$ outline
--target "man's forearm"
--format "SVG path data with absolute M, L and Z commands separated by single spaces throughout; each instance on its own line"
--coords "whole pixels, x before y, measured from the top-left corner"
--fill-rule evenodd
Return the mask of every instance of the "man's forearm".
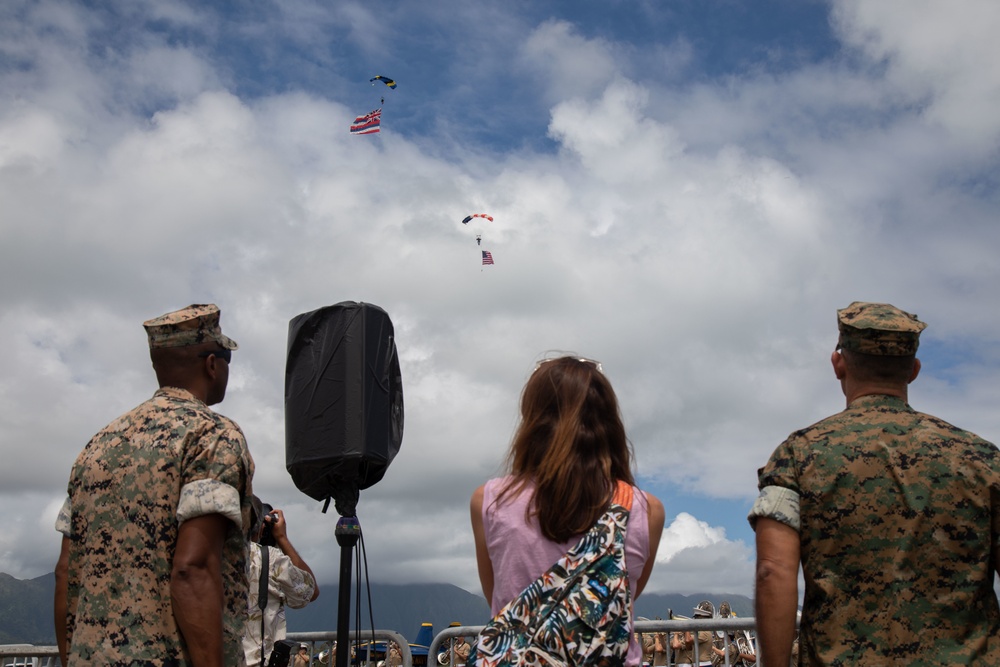
M 229 521 L 217 513 L 189 519 L 180 525 L 171 575 L 170 588 L 173 611 L 193 664 L 197 667 L 220 667 L 224 666 L 223 649 L 223 618 L 224 596 L 221 572 L 223 543 Z
M 54 626 L 57 645 L 62 665 L 68 665 L 68 634 L 67 630 L 68 614 L 68 575 L 70 539 L 65 537 L 62 541 L 61 552 L 55 571 L 54 616 Z
M 194 664 L 198 666 L 223 666 L 223 623 L 222 619 L 223 597 L 221 578 L 206 568 L 189 567 L 180 570 L 176 569 L 171 579 L 171 598 L 174 614 Z
M 765 584 L 758 580 L 755 597 L 755 611 L 759 644 L 764 665 L 788 665 L 791 657 L 791 650 L 794 640 L 797 602 L 796 583 L 793 579 L 790 595 L 785 584 L 779 585 L 772 577 L 768 577 Z
M 785 525 L 769 519 L 760 518 L 757 522 L 757 550 L 755 612 L 760 649 L 765 667 L 783 667 L 790 662 L 792 645 L 794 641 L 798 596 L 799 541 L 797 532 Z
M 311 599 L 315 600 L 319 593 L 318 583 L 311 569 L 298 553 L 286 535 L 284 535 L 276 539 L 277 546 L 291 561 L 293 565 L 309 573 L 313 580 L 314 588 L 314 592 Z

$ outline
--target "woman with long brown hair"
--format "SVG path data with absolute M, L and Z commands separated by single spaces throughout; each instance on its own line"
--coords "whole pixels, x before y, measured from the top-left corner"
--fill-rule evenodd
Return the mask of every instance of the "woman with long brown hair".
M 565 356 L 540 362 L 524 387 L 521 398 L 521 419 L 507 455 L 508 475 L 488 481 L 474 492 L 470 505 L 481 585 L 494 615 L 574 546 L 607 510 L 620 481 L 634 487 L 632 454 L 614 392 L 597 361 Z M 625 555 L 632 600 L 640 594 L 651 572 L 664 523 L 664 510 L 660 500 L 635 488 L 625 536 Z M 633 667 L 641 662 L 641 649 L 633 637 L 625 664 Z

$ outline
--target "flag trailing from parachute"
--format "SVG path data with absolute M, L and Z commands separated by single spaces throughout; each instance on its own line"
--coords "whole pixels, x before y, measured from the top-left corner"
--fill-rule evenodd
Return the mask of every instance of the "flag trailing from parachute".
M 380 129 L 382 108 L 378 108 L 364 115 L 356 117 L 350 128 L 350 133 L 359 135 L 380 133 Z
M 482 265 L 494 265 L 494 260 L 491 252 L 486 250 L 482 250 Z
M 350 128 L 351 134 L 373 134 L 380 133 L 382 108 L 385 100 L 382 96 L 379 108 L 372 111 L 365 115 L 356 117 Z M 398 86 L 394 80 L 386 76 L 380 75 L 376 75 L 369 80 L 374 87 L 376 81 L 380 81 L 392 90 Z

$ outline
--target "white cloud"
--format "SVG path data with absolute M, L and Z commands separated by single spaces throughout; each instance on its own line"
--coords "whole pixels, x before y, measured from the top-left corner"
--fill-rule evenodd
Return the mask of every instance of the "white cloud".
M 617 73 L 615 54 L 616 47 L 601 39 L 586 39 L 579 35 L 572 24 L 565 21 L 551 20 L 537 27 L 522 45 L 520 55 L 525 68 L 533 71 L 540 77 L 546 91 L 542 94 L 549 100 L 555 100 L 579 97 L 585 98 L 600 92 Z
M 141 321 L 192 302 L 219 302 L 225 330 L 240 342 L 223 411 L 244 426 L 259 469 L 254 488 L 288 510 L 292 539 L 322 576 L 334 573 L 333 518 L 295 490 L 283 467 L 283 383 L 287 321 L 296 314 L 342 300 L 365 300 L 384 307 L 397 325 L 407 414 L 403 448 L 382 482 L 363 493 L 359 507 L 375 580 L 448 581 L 478 591 L 467 513 L 471 490 L 498 471 L 516 421 L 518 393 L 536 358 L 546 350 L 569 350 L 601 360 L 620 397 L 644 482 L 677 493 L 731 500 L 735 519 L 717 527 L 689 514 L 670 515 L 651 591 L 747 591 L 752 577 L 743 506 L 755 494 L 755 470 L 789 432 L 839 409 L 843 401 L 829 367 L 835 309 L 857 299 L 893 301 L 922 315 L 937 349 L 960 349 L 961 361 L 945 372 L 929 364 L 913 390 L 919 406 L 996 439 L 996 249 L 995 200 L 984 165 L 996 127 L 976 109 L 993 109 L 992 39 L 962 16 L 929 42 L 942 65 L 920 64 L 919 45 L 868 6 L 838 4 L 839 33 L 859 50 L 864 67 L 836 58 L 789 72 L 677 84 L 677 71 L 660 78 L 629 76 L 630 46 L 556 20 L 532 27 L 511 47 L 545 84 L 554 150 L 502 149 L 387 130 L 379 137 L 352 137 L 345 130 L 356 112 L 340 90 L 265 92 L 251 99 L 225 87 L 232 76 L 202 48 L 170 46 L 147 35 L 122 55 L 87 50 L 87 40 L 102 29 L 100 13 L 51 2 L 0 28 L 0 48 L 26 65 L 0 70 L 0 168 L 0 454 L 5 461 L 0 500 L 33 529 L 61 499 L 71 463 L 90 434 L 153 392 Z M 324 26 L 335 24 L 375 54 L 393 29 L 356 3 L 324 13 L 319 5 L 300 2 L 283 13 L 280 33 L 299 35 L 314 55 Z M 50 571 L 56 534 L 24 538 L 28 528 L 0 535 L 0 569 L 25 578 Z M 459 220 L 475 211 L 494 215 L 482 241 L 498 263 L 484 268 L 471 233 Z M 900 20 L 917 27 L 939 19 L 934 8 L 917 5 Z M 968 52 L 982 56 L 983 81 L 966 81 Z M 509 40 L 518 21 L 495 7 L 497 31 Z M 471 74 L 488 47 L 461 49 Z M 454 124 L 454 109 L 414 109 Z M 931 86 L 913 82 L 922 66 L 935 71 Z M 190 26 L 180 5 L 166 21 Z M 511 63 L 490 59 L 481 68 L 491 73 Z M 199 36 L 213 40 L 220 26 L 209 22 Z M 968 148 L 963 131 L 981 138 L 982 147 Z
M 989 0 L 966 1 L 959 7 L 929 0 L 870 3 L 857 0 L 845 0 L 834 4 L 834 24 L 847 44 L 853 46 L 877 63 L 886 63 L 888 80 L 910 94 L 912 102 L 924 106 L 927 121 L 942 124 L 969 152 L 994 151 L 1000 124 L 1000 119 L 993 111 L 1000 103 L 1000 46 L 992 37 L 1000 28 L 1000 7 Z
M 725 528 L 711 526 L 682 511 L 664 529 L 653 572 L 647 589 L 652 592 L 699 593 L 738 593 L 750 596 L 752 592 L 753 550 L 741 541 L 727 540 Z

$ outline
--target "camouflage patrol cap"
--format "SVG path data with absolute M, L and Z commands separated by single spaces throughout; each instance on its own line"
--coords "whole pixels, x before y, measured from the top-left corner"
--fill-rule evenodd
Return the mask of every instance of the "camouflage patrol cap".
M 714 606 L 710 601 L 706 600 L 699 603 L 694 609 L 694 617 L 714 617 L 715 611 Z
M 838 310 L 838 325 L 840 334 L 837 348 L 868 354 L 888 356 L 904 356 L 916 354 L 919 343 L 919 335 L 927 325 L 917 319 L 916 315 L 908 313 L 888 304 L 854 302 L 846 308 Z
M 185 308 L 171 312 L 143 323 L 147 333 L 150 349 L 177 347 L 196 345 L 212 341 L 216 342 L 225 349 L 234 350 L 238 349 L 237 343 L 223 334 L 219 325 L 220 311 L 215 304 L 194 304 Z

